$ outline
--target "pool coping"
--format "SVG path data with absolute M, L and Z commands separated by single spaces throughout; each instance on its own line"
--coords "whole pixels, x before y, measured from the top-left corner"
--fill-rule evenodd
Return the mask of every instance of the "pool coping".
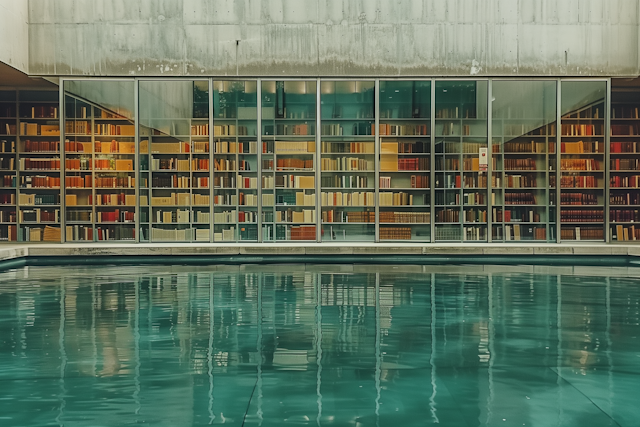
M 585 244 L 553 244 L 535 243 L 483 244 L 351 243 L 323 243 L 319 244 L 297 243 L 252 244 L 246 243 L 213 244 L 187 243 L 150 244 L 140 243 L 93 243 L 52 244 L 42 243 L 21 243 L 0 245 L 0 271 L 30 265 L 159 264 L 243 264 L 310 263 L 342 264 L 347 263 L 378 264 L 503 264 L 631 266 L 640 266 L 640 245 Z

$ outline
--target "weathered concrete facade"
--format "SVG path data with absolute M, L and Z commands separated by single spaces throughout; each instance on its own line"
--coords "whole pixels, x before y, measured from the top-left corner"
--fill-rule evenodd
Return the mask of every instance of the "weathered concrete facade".
M 28 18 L 29 10 L 27 1 L 4 0 L 0 0 L 0 27 L 2 30 L 2 35 L 0 39 L 0 61 L 9 65 L 23 72 L 27 72 L 29 61 L 29 39 Z
M 639 0 L 406 0 L 393 2 L 384 0 L 29 0 L 29 73 L 34 75 L 89 76 L 352 76 L 635 76 L 639 74 Z M 16 0 L 0 0 L 0 6 L 11 4 Z

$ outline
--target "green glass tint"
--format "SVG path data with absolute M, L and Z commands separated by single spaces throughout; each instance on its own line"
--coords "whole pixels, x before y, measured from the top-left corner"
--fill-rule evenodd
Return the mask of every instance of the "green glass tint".
M 0 274 L 0 332 L 5 339 L 0 349 L 0 378 L 6 386 L 0 404 L 3 426 L 142 424 L 166 426 L 203 426 L 214 424 L 278 426 L 288 424 L 383 426 L 445 425 L 450 426 L 635 426 L 640 415 L 635 391 L 640 387 L 639 290 L 637 272 L 618 268 L 590 268 L 587 276 L 572 272 L 581 268 L 561 267 L 561 271 L 534 275 L 530 266 L 511 267 L 511 274 L 495 266 L 452 267 L 444 274 L 441 267 L 335 265 L 324 267 L 267 267 L 246 265 L 209 267 L 182 266 L 65 268 L 31 267 Z
M 557 94 L 555 81 L 493 81 L 493 102 L 492 151 L 491 196 L 492 240 L 497 242 L 522 240 L 555 241 L 557 237 L 556 218 L 557 214 L 556 205 L 557 196 L 556 183 L 557 158 L 556 152 Z

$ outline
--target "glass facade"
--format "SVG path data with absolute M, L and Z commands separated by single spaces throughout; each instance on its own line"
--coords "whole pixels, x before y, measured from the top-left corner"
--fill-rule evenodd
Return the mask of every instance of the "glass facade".
M 635 147 L 640 104 L 629 91 L 613 90 L 605 79 L 359 79 L 347 80 L 303 79 L 199 79 L 95 79 L 63 80 L 63 91 L 0 91 L 0 158 L 3 174 L 0 190 L 0 239 L 11 241 L 271 242 L 290 241 L 321 242 L 396 242 L 629 241 L 640 239 L 640 229 L 636 230 L 640 170 Z

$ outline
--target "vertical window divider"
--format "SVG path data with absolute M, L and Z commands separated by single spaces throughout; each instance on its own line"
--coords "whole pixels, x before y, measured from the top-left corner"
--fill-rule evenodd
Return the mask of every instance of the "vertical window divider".
M 140 154 L 139 150 L 140 142 L 140 136 L 139 127 L 141 122 L 139 119 L 140 115 L 139 108 L 139 80 L 135 78 L 134 83 L 134 171 L 135 189 L 134 187 L 135 203 L 135 242 L 139 244 L 142 227 L 141 222 L 140 191 L 140 186 L 141 182 L 140 177 Z M 95 170 L 92 171 L 93 180 L 92 184 L 93 190 L 93 203 L 95 212 L 96 199 L 95 185 L 96 179 L 95 174 Z M 91 134 L 94 134 L 93 129 L 95 129 L 95 107 L 92 107 L 91 113 L 92 129 Z M 95 159 L 95 135 L 92 138 L 92 157 Z M 148 191 L 147 198 L 149 203 L 151 199 L 151 191 Z M 151 213 L 150 210 L 147 214 L 149 222 L 151 222 Z M 94 223 L 97 222 L 97 211 L 94 214 Z M 150 240 L 151 226 L 149 226 L 149 242 Z M 94 159 L 92 167 L 94 170 L 95 161 Z M 96 234 L 94 230 L 94 239 Z M 148 179 L 150 180 L 150 174 Z
M 487 206 L 487 221 L 486 225 L 487 243 L 492 243 L 492 238 L 493 230 L 492 226 L 493 222 L 492 213 L 492 199 L 493 189 L 491 183 L 493 168 L 493 128 L 492 130 L 493 120 L 492 110 L 493 102 L 493 86 L 492 88 L 493 79 L 488 79 L 487 114 L 487 168 L 486 172 L 487 176 L 486 194 Z
M 63 243 L 66 241 L 66 184 L 65 148 L 66 124 L 65 94 L 64 89 L 65 83 L 65 79 L 62 79 L 59 89 L 59 104 L 58 111 L 60 131 L 59 141 L 60 169 L 60 218 L 60 242 Z M 19 216 L 19 208 L 15 211 Z
M 213 92 L 214 88 L 213 83 L 213 78 L 208 79 L 209 90 L 208 97 L 209 115 L 208 119 L 209 127 L 208 137 L 209 143 L 209 219 L 209 242 L 213 242 L 214 240 L 215 213 L 214 208 L 214 194 L 215 196 L 214 187 L 214 148 L 215 144 L 214 135 L 214 127 Z
M 379 244 L 380 240 L 380 222 L 379 218 L 380 208 L 379 191 L 380 169 L 380 159 L 381 147 L 379 127 L 380 117 L 380 108 L 379 104 L 380 96 L 380 79 L 376 79 L 374 85 L 374 124 L 375 122 L 374 131 L 375 129 L 374 138 L 375 141 L 374 146 L 374 187 L 375 191 L 374 200 L 374 208 L 375 214 L 374 218 L 375 236 L 374 241 Z
M 610 219 L 610 151 L 611 119 L 611 80 L 609 77 L 606 81 L 606 96 L 604 104 L 604 111 L 605 117 L 604 130 L 605 158 L 603 168 L 604 172 L 603 176 L 604 184 L 604 198 L 603 202 L 604 210 L 604 239 L 605 243 L 609 243 L 611 240 Z
M 322 221 L 321 188 L 321 145 L 322 141 L 321 136 L 321 84 L 320 79 L 316 79 L 316 108 L 315 151 L 314 167 L 315 169 L 315 192 L 316 200 L 315 204 L 316 214 L 316 242 L 322 242 Z
M 555 149 L 556 161 L 555 169 L 556 179 L 555 197 L 556 215 L 555 227 L 556 227 L 556 243 L 562 243 L 561 234 L 561 208 L 560 204 L 561 188 L 561 172 L 560 174 L 561 156 L 562 130 L 562 120 L 561 122 L 562 114 L 561 110 L 562 104 L 562 80 L 558 79 L 557 82 L 557 90 L 556 119 L 556 145 Z M 548 203 L 552 202 L 549 197 Z
M 430 193 L 430 239 L 431 243 L 435 243 L 435 221 L 436 217 L 435 212 L 435 195 L 436 191 L 435 182 L 435 116 L 436 112 L 435 95 L 435 79 L 431 79 L 431 92 L 430 103 L 431 103 L 430 124 L 430 179 L 429 177 L 431 190 Z
M 263 206 L 262 199 L 262 179 L 263 175 L 262 166 L 262 154 L 263 150 L 262 141 L 262 79 L 257 79 L 256 86 L 256 104 L 257 116 L 256 118 L 257 122 L 256 126 L 257 142 L 257 212 L 257 239 L 258 243 L 263 243 L 262 215 L 262 210 Z

